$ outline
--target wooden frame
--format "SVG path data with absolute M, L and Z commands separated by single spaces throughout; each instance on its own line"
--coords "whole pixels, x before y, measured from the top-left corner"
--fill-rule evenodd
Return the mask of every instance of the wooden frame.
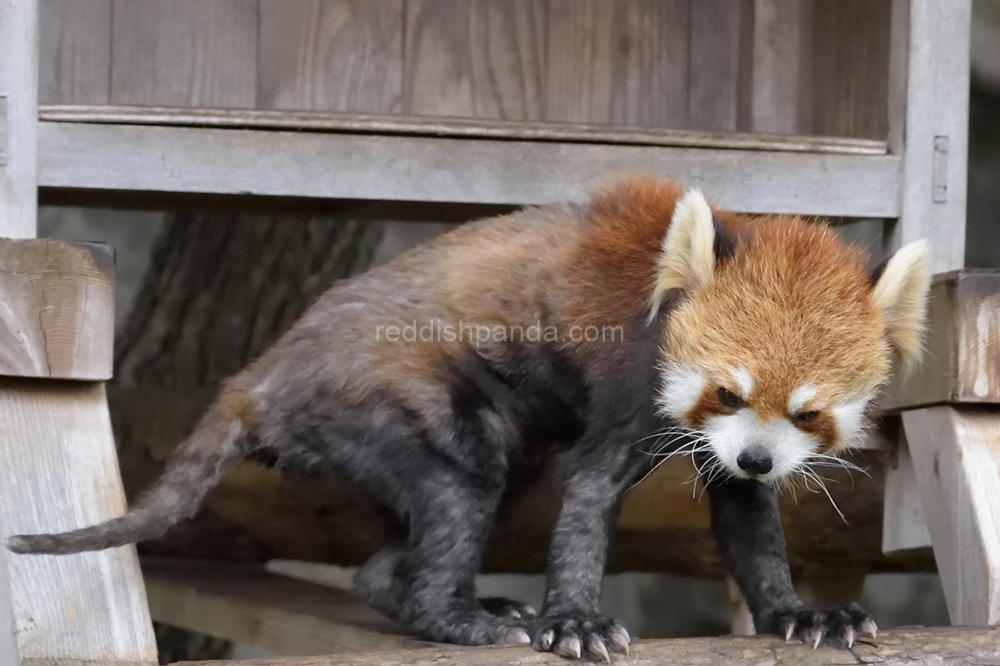
M 272 112 L 38 106 L 38 0 L 0 0 L 0 237 L 34 237 L 39 187 L 71 194 L 109 191 L 520 204 L 579 197 L 590 182 L 615 171 L 641 169 L 682 178 L 711 192 L 722 205 L 747 212 L 777 212 L 885 219 L 886 251 L 921 237 L 931 240 L 935 273 L 960 269 L 964 254 L 970 0 L 893 0 L 889 46 L 888 142 L 599 129 L 589 126 L 407 118 L 313 116 Z M 968 321 L 961 319 L 956 334 L 955 353 L 910 381 L 891 388 L 886 403 L 903 420 L 901 451 L 885 492 L 886 550 L 934 545 L 954 622 L 1000 622 L 1000 546 L 993 540 L 1000 478 L 996 471 L 997 412 L 963 405 L 978 389 L 939 392 L 929 381 L 946 366 L 964 372 L 963 358 L 975 344 L 965 338 Z M 0 383 L 0 423 L 6 435 L 0 442 L 0 531 L 58 528 L 62 517 L 55 505 L 37 501 L 64 493 L 84 515 L 96 520 L 124 509 L 98 362 L 89 372 L 46 373 L 34 367 L 35 380 L 25 378 L 24 364 L 11 363 Z M 0 659 L 19 649 L 22 658 L 52 662 L 153 663 L 153 642 L 133 548 L 62 558 L 0 557 Z M 784 71 L 797 81 L 783 84 L 769 69 L 784 67 L 782 57 L 804 34 L 778 34 L 778 18 L 795 3 L 784 0 L 749 0 L 757 14 L 742 12 L 723 27 L 731 37 L 748 29 L 765 37 L 754 45 L 753 73 L 765 82 L 746 103 L 734 104 L 727 125 L 736 126 L 742 113 L 757 130 L 792 110 L 802 71 Z M 718 63 L 694 46 L 695 63 L 721 76 L 735 77 L 740 55 L 730 47 Z M 72 472 L 68 463 L 75 450 L 60 435 L 58 425 L 83 425 L 88 436 L 73 444 L 85 451 L 89 467 Z M 198 88 L 188 103 L 209 105 L 226 91 Z M 995 375 L 989 375 L 982 405 L 996 404 Z M 109 18 L 128 19 L 128 10 L 104 2 Z M 33 501 L 39 508 L 30 514 L 17 510 Z M 75 614 L 87 604 L 85 623 Z M 183 47 L 170 57 L 187 58 Z M 689 24 L 704 23 L 707 12 Z

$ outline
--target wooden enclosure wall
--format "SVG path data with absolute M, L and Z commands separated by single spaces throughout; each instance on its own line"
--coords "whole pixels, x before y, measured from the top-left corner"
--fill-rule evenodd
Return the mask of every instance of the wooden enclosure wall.
M 41 0 L 41 104 L 107 104 L 313 110 L 381 114 L 432 115 L 726 131 L 733 130 L 885 138 L 890 0 Z

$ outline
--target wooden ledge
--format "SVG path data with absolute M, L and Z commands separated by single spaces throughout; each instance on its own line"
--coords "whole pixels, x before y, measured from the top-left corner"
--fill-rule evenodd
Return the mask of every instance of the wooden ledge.
M 735 132 L 706 132 L 668 129 L 652 129 L 549 122 L 532 122 L 476 119 L 457 117 L 353 114 L 311 111 L 91 105 L 44 105 L 39 107 L 39 120 L 50 122 L 198 127 L 421 136 L 640 145 L 791 152 L 808 152 L 853 155 L 884 155 L 888 153 L 887 142 L 869 139 Z
M 168 193 L 178 195 L 215 195 L 514 205 L 581 199 L 595 183 L 628 170 L 681 179 L 710 193 L 721 206 L 748 213 L 788 213 L 834 217 L 895 218 L 900 212 L 901 158 L 887 153 L 883 142 L 850 139 L 618 129 L 549 123 L 482 122 L 465 119 L 386 117 L 243 110 L 156 109 L 129 107 L 49 107 L 42 109 L 39 122 L 38 183 L 48 196 L 70 197 L 99 192 Z
M 114 256 L 111 247 L 96 243 L 79 243 L 50 239 L 0 240 L 0 375 L 25 377 L 103 381 L 112 377 L 114 321 Z
M 880 633 L 877 641 L 861 641 L 850 652 L 824 647 L 814 650 L 808 646 L 769 637 L 723 637 L 638 641 L 633 644 L 630 657 L 614 656 L 613 663 L 640 666 L 659 664 L 674 666 L 749 664 L 766 664 L 770 666 L 789 666 L 875 664 L 894 666 L 947 664 L 951 666 L 1000 664 L 1000 628 L 959 628 L 943 627 L 899 629 Z M 498 666 L 512 664 L 523 666 L 564 666 L 594 662 L 572 662 L 550 653 L 538 653 L 526 647 L 468 648 L 442 646 L 426 649 L 395 652 L 378 652 L 318 657 L 271 658 L 240 661 L 185 662 L 186 666 Z
M 926 354 L 924 363 L 906 378 L 896 377 L 881 400 L 882 409 L 887 413 L 944 403 L 1000 404 L 1000 270 L 964 269 L 936 275 L 932 283 L 928 319 L 929 328 L 926 340 Z

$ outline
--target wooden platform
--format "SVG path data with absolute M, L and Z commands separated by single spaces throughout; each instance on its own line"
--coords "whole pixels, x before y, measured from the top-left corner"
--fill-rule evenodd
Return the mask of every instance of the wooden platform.
M 639 666 L 717 666 L 736 664 L 750 664 L 760 666 L 843 666 L 859 664 L 881 664 L 885 666 L 985 666 L 1000 663 L 1000 629 L 939 628 L 921 629 L 917 628 L 880 632 L 877 641 L 860 640 L 849 652 L 826 647 L 816 648 L 771 637 L 736 638 L 730 637 L 634 641 L 629 658 L 615 655 L 612 663 Z M 551 653 L 537 653 L 527 647 L 464 648 L 441 646 L 428 649 L 314 657 L 291 657 L 231 662 L 185 662 L 186 666 L 328 666 L 498 666 L 515 664 L 519 666 L 565 666 L 572 662 Z

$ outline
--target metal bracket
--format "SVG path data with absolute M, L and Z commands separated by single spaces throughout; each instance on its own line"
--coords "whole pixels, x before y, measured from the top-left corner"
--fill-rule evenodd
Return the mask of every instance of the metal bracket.
M 932 165 L 932 200 L 936 203 L 945 203 L 948 199 L 948 162 L 949 140 L 949 136 L 934 136 L 934 151 Z

